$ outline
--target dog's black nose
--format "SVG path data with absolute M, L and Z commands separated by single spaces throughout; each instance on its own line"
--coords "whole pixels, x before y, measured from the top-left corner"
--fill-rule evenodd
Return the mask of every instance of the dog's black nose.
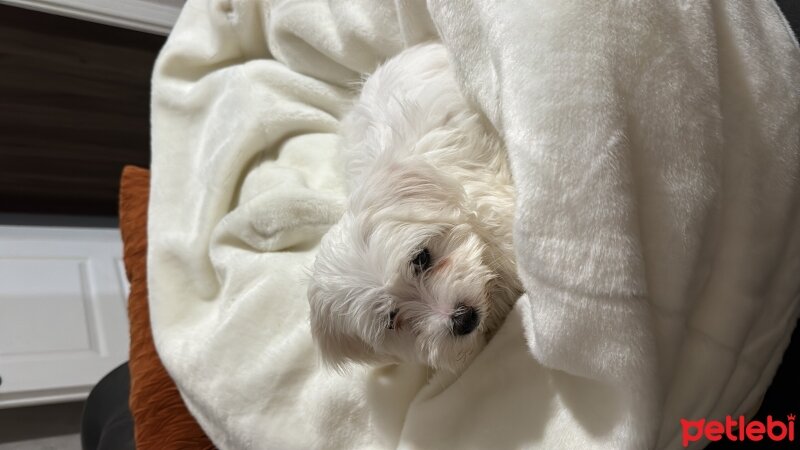
M 453 333 L 457 336 L 461 336 L 469 334 L 480 324 L 480 317 L 479 313 L 475 308 L 459 303 L 456 307 L 455 311 L 451 317 Z

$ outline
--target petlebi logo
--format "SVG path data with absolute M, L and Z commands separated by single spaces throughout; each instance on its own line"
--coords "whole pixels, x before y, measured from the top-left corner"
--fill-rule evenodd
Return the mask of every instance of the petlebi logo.
M 704 437 L 710 441 L 719 441 L 724 439 L 734 442 L 738 441 L 747 442 L 771 441 L 778 442 L 795 442 L 795 430 L 794 425 L 796 414 L 788 414 L 785 422 L 767 415 L 766 423 L 758 420 L 746 421 L 745 416 L 739 416 L 737 420 L 727 415 L 725 421 L 709 420 L 704 419 L 692 420 L 680 419 L 682 431 L 682 446 L 687 448 L 690 443 L 698 441 Z

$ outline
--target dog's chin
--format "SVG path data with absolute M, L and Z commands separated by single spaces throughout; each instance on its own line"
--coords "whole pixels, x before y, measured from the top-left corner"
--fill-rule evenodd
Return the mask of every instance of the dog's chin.
M 465 368 L 482 349 L 486 344 L 486 340 L 483 333 L 475 332 L 468 336 L 447 336 L 436 339 L 428 345 L 423 345 L 424 350 L 420 352 L 421 356 L 425 357 L 425 361 L 420 361 L 421 364 L 427 365 L 434 369 L 457 372 Z
M 416 364 L 429 367 L 434 370 L 440 370 L 452 372 L 461 372 L 487 344 L 484 336 L 476 333 L 472 336 L 451 338 L 446 342 L 432 343 L 424 349 L 409 349 L 405 351 L 394 351 L 383 354 L 376 354 L 376 358 L 370 362 L 377 365 L 390 364 Z
M 435 370 L 443 370 L 453 372 L 458 372 L 465 368 L 486 345 L 486 336 L 482 326 L 467 336 L 455 336 L 449 331 L 427 335 L 422 334 L 398 336 L 394 338 L 386 339 L 374 349 L 375 362 L 379 364 L 417 364 L 427 366 Z

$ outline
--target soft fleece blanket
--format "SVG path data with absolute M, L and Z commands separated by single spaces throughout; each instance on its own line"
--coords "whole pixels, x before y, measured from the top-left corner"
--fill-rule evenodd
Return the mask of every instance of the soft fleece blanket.
M 800 278 L 800 50 L 776 5 L 769 0 L 509 1 L 317 1 L 189 0 L 157 63 L 153 81 L 152 122 L 153 161 L 149 263 L 152 324 L 159 353 L 190 408 L 216 445 L 228 448 L 681 448 L 679 418 L 716 418 L 753 412 L 770 382 L 797 318 Z M 434 374 L 415 366 L 357 367 L 342 375 L 320 367 L 309 333 L 304 282 L 319 238 L 341 214 L 345 191 L 337 153 L 337 124 L 357 92 L 358 81 L 402 48 L 430 39 L 442 40 L 450 53 L 464 91 L 506 140 L 518 197 L 514 239 L 526 293 L 491 343 L 462 374 Z

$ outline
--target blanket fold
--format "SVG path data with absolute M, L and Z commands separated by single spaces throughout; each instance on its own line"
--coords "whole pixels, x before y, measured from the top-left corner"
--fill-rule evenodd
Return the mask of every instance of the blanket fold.
M 565 2 L 554 0 L 515 2 L 432 0 L 428 2 L 189 0 L 156 65 L 152 101 L 153 150 L 148 263 L 152 323 L 157 349 L 194 415 L 217 446 L 230 448 L 681 448 L 679 419 L 745 414 L 756 408 L 773 375 L 798 316 L 800 254 L 800 51 L 774 2 L 714 1 Z M 320 236 L 340 217 L 346 192 L 337 150 L 337 123 L 357 93 L 359 80 L 403 48 L 434 38 L 446 45 L 463 91 L 505 139 L 518 196 L 514 240 L 525 293 L 495 338 L 462 374 L 431 373 L 420 367 L 355 368 L 343 375 L 319 366 L 308 329 L 305 278 Z

